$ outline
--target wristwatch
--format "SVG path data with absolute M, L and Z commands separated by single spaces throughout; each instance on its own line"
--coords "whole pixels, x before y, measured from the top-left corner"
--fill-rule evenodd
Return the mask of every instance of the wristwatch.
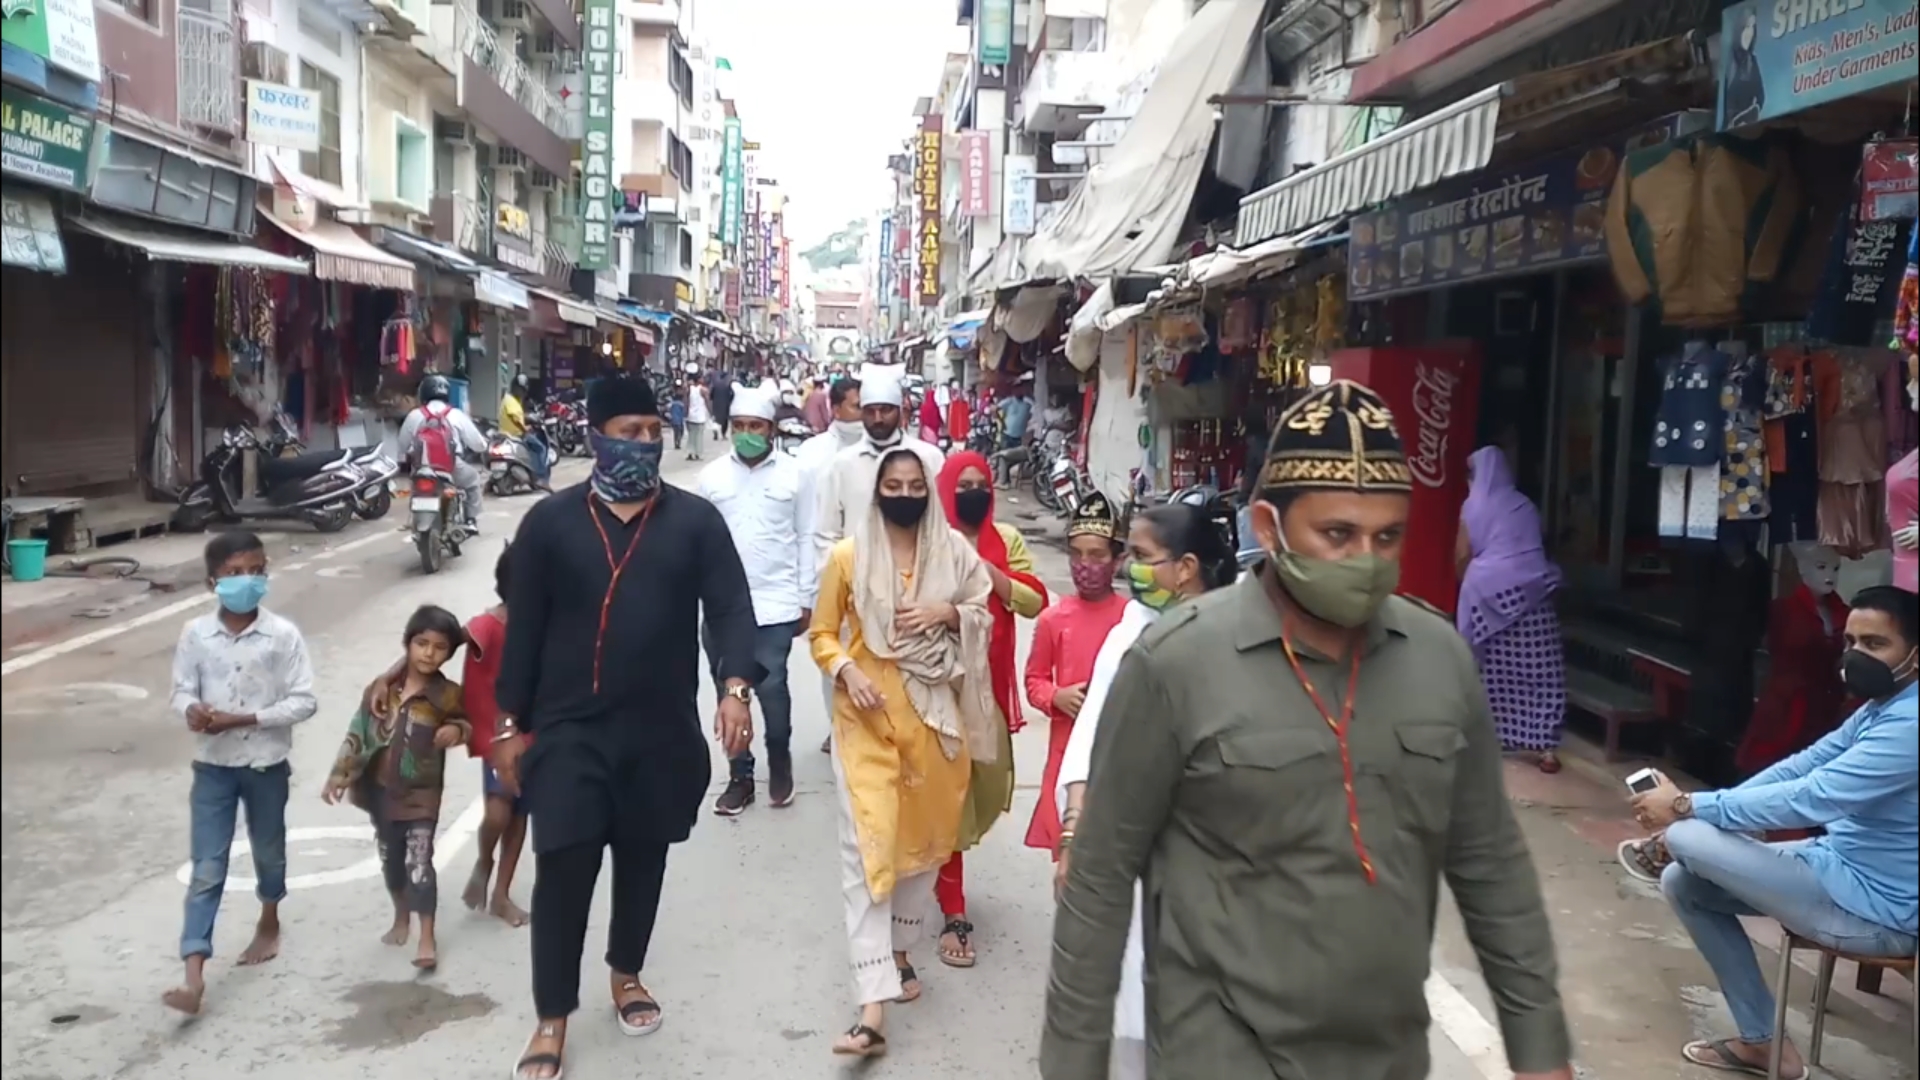
M 725 687 L 724 694 L 744 704 L 750 704 L 752 700 L 752 687 L 743 683 Z
M 1681 793 L 1672 799 L 1671 808 L 1672 812 L 1676 819 L 1683 819 L 1690 818 L 1693 813 L 1693 801 L 1690 793 Z

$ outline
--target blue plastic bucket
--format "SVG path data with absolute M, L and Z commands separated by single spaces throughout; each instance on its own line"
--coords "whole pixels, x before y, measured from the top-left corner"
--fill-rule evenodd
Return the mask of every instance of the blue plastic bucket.
M 32 582 L 42 580 L 45 575 L 48 541 L 43 539 L 9 539 L 6 544 L 13 580 L 20 582 Z

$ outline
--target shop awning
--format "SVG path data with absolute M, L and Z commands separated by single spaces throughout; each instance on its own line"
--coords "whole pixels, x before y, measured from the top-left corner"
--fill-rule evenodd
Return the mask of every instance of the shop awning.
M 1120 138 L 1069 197 L 1060 213 L 1024 244 L 1019 278 L 984 283 L 995 288 L 1025 280 L 1104 278 L 1170 260 L 1207 161 L 1215 130 L 1211 97 L 1227 92 L 1242 68 L 1266 7 L 1264 0 L 1215 0 L 1200 8 L 1173 43 L 1135 115 Z
M 675 317 L 674 313 L 651 308 L 642 305 L 622 302 L 619 306 L 619 310 L 631 318 L 663 329 L 669 326 Z
M 270 166 L 277 179 L 276 186 L 283 186 L 302 196 L 336 209 L 366 209 L 366 203 L 354 199 L 340 186 L 308 175 L 296 168 L 286 164 L 276 158 L 269 158 Z
M 1501 101 L 1508 90 L 1502 83 L 1404 125 L 1372 141 L 1241 199 L 1235 242 L 1242 249 L 1383 202 L 1451 177 L 1485 168 L 1493 154 Z
M 961 350 L 966 350 L 974 348 L 980 331 L 992 314 L 991 307 L 967 312 L 953 318 L 946 328 L 945 336 L 952 347 Z
M 0 190 L 0 208 L 3 212 L 5 226 L 4 265 L 62 275 L 67 267 L 64 245 L 53 203 L 46 193 L 32 189 L 8 187 Z
M 1107 332 L 1119 329 L 1143 315 L 1149 306 L 1146 302 L 1116 307 L 1110 281 L 1100 285 L 1071 317 L 1065 343 L 1066 356 L 1075 369 L 1083 372 L 1089 370 L 1097 363 L 1103 335 Z
M 415 271 L 412 262 L 383 250 L 361 237 L 345 224 L 327 220 L 316 220 L 310 227 L 301 228 L 272 213 L 261 212 L 262 217 L 290 237 L 314 251 L 313 273 L 316 278 L 370 287 L 411 292 L 415 290 Z
M 697 314 L 689 316 L 693 322 L 723 334 L 730 336 L 735 334 L 734 329 L 725 323 Z
M 482 268 L 478 262 L 453 249 L 413 235 L 382 227 L 376 235 L 379 243 L 394 253 L 418 262 L 469 275 L 477 275 Z
M 1181 266 L 1176 273 L 1173 288 L 1215 289 L 1227 287 L 1291 267 L 1305 250 L 1331 235 L 1337 227 L 1338 222 L 1325 222 L 1289 236 L 1276 237 L 1245 248 L 1220 248 L 1194 258 Z
M 524 311 L 530 309 L 530 295 L 527 287 L 504 274 L 482 268 L 474 278 L 475 299 L 479 302 L 506 309 Z
M 95 216 L 67 219 L 75 228 L 108 241 L 141 251 L 151 260 L 204 265 L 244 267 L 303 276 L 310 272 L 309 264 L 302 260 L 276 254 L 251 245 L 215 239 L 206 235 L 195 235 L 179 230 Z
M 592 328 L 597 326 L 600 317 L 595 307 L 552 291 L 541 289 L 532 289 L 533 294 L 552 301 L 556 307 L 559 319 L 567 324 Z

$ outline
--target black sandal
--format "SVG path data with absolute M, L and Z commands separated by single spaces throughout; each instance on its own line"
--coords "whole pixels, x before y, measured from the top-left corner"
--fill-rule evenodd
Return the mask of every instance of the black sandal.
M 941 931 L 941 938 L 951 935 L 956 939 L 962 949 L 971 950 L 970 934 L 976 929 L 969 921 L 956 918 L 948 921 Z M 964 955 L 951 953 L 942 945 L 939 949 L 939 957 L 942 963 L 954 968 L 967 969 L 975 966 L 978 957 L 970 952 Z
M 921 997 L 923 988 L 915 968 L 909 963 L 898 964 L 898 971 L 902 989 L 900 995 L 893 1000 L 897 1003 L 905 1004 L 915 1002 Z M 907 987 L 910 982 L 914 985 L 910 992 Z
M 886 1039 L 876 1030 L 864 1024 L 857 1023 L 844 1033 L 844 1037 L 855 1039 L 866 1039 L 863 1046 L 846 1046 L 837 1042 L 833 1049 L 834 1054 L 844 1056 L 853 1056 L 861 1058 L 871 1058 L 884 1055 L 887 1048 Z
M 561 1053 L 544 1052 L 534 1053 L 531 1049 L 534 1042 L 543 1039 L 561 1038 L 564 1047 L 564 1039 L 557 1026 L 543 1023 L 537 1027 L 535 1036 L 530 1040 L 522 1057 L 513 1068 L 510 1080 L 533 1080 L 526 1075 L 528 1070 L 551 1066 L 554 1070 L 549 1077 L 540 1080 L 560 1080 L 565 1075 Z
M 622 1003 L 616 1002 L 616 1014 L 622 1034 L 632 1037 L 648 1035 L 659 1029 L 663 1021 L 663 1010 L 647 989 L 636 980 L 624 983 L 618 992 L 622 995 L 637 992 L 644 996 Z

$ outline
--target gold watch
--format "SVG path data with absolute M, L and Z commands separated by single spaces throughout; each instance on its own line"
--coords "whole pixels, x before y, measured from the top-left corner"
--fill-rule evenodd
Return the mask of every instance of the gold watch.
M 745 704 L 750 704 L 752 700 L 752 688 L 748 685 L 743 683 L 729 686 L 724 691 L 725 695 Z

